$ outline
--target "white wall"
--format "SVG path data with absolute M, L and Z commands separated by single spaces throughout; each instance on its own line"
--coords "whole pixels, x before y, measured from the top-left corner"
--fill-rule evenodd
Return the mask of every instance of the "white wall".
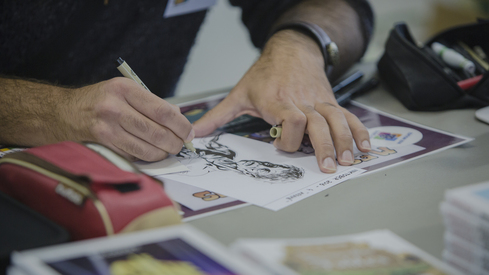
M 183 96 L 193 94 L 200 92 L 226 88 L 234 86 L 254 62 L 259 55 L 259 51 L 253 47 L 247 30 L 240 20 L 241 10 L 231 6 L 227 0 L 218 0 L 216 5 L 209 11 L 206 19 L 198 35 L 195 45 L 190 54 L 189 59 L 176 91 L 176 96 Z
M 231 87 L 235 85 L 259 55 L 258 49 L 253 48 L 246 29 L 240 20 L 241 10 L 231 6 L 227 0 L 218 0 L 216 5 L 210 10 L 197 38 L 196 44 L 192 50 L 186 67 L 176 91 L 176 96 L 182 96 Z M 404 20 L 408 25 L 415 39 L 420 42 L 424 42 L 427 38 L 426 30 L 431 21 L 433 14 L 433 3 L 453 4 L 464 3 L 470 0 L 370 0 L 376 15 L 376 23 L 373 40 L 363 61 L 375 61 L 381 56 L 386 39 L 394 23 Z

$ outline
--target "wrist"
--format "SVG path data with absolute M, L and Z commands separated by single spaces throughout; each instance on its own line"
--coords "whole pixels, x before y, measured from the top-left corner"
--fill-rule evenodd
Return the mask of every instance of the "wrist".
M 324 60 L 325 67 L 324 68 L 325 72 L 329 75 L 332 71 L 334 66 L 338 65 L 339 61 L 339 51 L 337 45 L 331 39 L 327 33 L 319 26 L 313 23 L 308 22 L 304 21 L 291 21 L 280 24 L 272 29 L 271 35 L 284 30 L 293 30 L 300 33 L 304 34 L 313 39 L 319 48 Z
M 284 29 L 273 34 L 268 40 L 263 49 L 262 55 L 268 56 L 279 55 L 286 55 L 290 57 L 296 57 L 300 60 L 307 60 L 312 62 L 322 69 L 325 67 L 325 61 L 320 49 L 314 39 L 307 35 L 299 31 L 292 29 Z
M 89 142 L 92 141 L 96 141 L 90 131 L 91 128 L 95 126 L 93 115 L 97 99 L 92 90 L 96 88 L 96 84 L 78 88 L 66 89 L 60 91 L 59 101 L 62 102 L 56 111 L 59 115 L 58 125 L 58 129 L 62 139 L 76 141 L 80 142 L 85 141 Z

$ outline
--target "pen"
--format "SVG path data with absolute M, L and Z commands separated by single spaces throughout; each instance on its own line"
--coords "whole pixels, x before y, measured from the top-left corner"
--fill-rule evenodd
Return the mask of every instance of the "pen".
M 273 138 L 277 138 L 281 137 L 282 129 L 281 125 L 274 125 L 270 130 L 270 136 Z
M 460 41 L 458 43 L 473 59 L 474 60 L 486 71 L 489 70 L 489 63 L 488 63 L 482 59 L 468 46 L 464 43 Z
M 343 106 L 350 102 L 353 97 L 362 94 L 375 88 L 380 82 L 377 78 L 371 78 L 371 79 L 365 82 L 358 85 L 358 86 L 354 87 L 337 98 L 337 101 L 340 106 Z
M 368 91 L 369 91 L 377 86 L 380 82 L 377 78 L 371 78 L 371 79 L 354 87 L 337 98 L 337 101 L 339 105 L 343 106 L 349 103 L 352 98 L 352 97 L 357 96 Z M 277 138 L 281 137 L 282 131 L 282 126 L 280 125 L 274 125 L 270 130 L 270 136 L 273 138 Z
M 440 58 L 431 48 L 427 47 L 423 47 L 423 49 L 429 56 L 433 60 L 440 66 L 447 75 L 456 81 L 460 81 L 461 79 L 459 76 L 448 67 L 446 65 Z
M 484 50 L 478 45 L 473 47 L 475 53 L 483 60 L 487 61 L 487 56 Z
M 359 71 L 357 71 L 355 72 L 343 80 L 332 88 L 333 89 L 333 93 L 335 93 L 339 91 L 349 85 L 359 80 L 364 76 L 363 72 Z
M 148 91 L 151 92 L 149 89 L 141 80 L 137 75 L 126 62 L 120 56 L 117 60 L 117 63 L 120 65 L 116 68 L 122 73 L 122 75 L 133 80 L 137 83 L 139 84 Z M 184 146 L 188 149 L 193 152 L 196 152 L 196 149 L 194 147 L 192 142 L 191 141 L 189 142 L 184 142 Z
M 149 89 L 141 80 L 137 75 L 124 60 L 120 57 L 117 60 L 117 61 L 119 65 L 117 68 L 122 74 L 124 76 L 133 80 L 147 90 L 151 92 Z
M 434 52 L 439 55 L 446 64 L 455 68 L 460 68 L 469 74 L 474 75 L 475 71 L 475 64 L 471 61 L 467 59 L 462 55 L 454 50 L 447 47 L 437 42 L 433 42 L 431 46 Z

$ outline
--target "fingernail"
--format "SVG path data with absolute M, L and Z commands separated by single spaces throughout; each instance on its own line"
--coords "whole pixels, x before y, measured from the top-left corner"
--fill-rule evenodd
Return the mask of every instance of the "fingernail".
M 342 155 L 342 161 L 344 162 L 353 163 L 353 155 L 351 151 L 349 150 L 345 150 Z
M 369 141 L 368 140 L 364 140 L 361 145 L 363 149 L 371 149 L 371 146 Z
M 323 162 L 323 166 L 327 171 L 328 172 L 336 172 L 336 167 L 335 162 L 332 158 L 328 157 Z
M 194 129 L 192 129 L 188 136 L 185 140 L 185 142 L 188 142 L 193 140 L 195 136 L 195 132 Z

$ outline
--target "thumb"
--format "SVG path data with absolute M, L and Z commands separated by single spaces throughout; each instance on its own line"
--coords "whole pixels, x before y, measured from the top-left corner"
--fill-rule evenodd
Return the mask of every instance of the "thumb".
M 205 115 L 195 122 L 193 126 L 196 136 L 199 137 L 205 136 L 211 134 L 215 130 L 230 121 L 237 117 L 242 111 L 243 107 L 239 103 L 239 101 L 233 99 L 232 95 L 228 95 L 227 97 L 212 109 L 208 111 Z

